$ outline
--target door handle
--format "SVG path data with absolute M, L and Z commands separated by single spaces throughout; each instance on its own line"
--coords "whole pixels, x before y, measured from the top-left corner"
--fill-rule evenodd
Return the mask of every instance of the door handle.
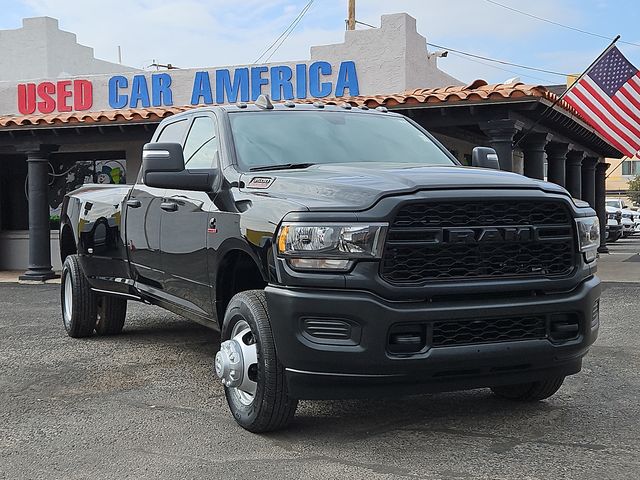
M 166 211 L 177 211 L 178 209 L 178 204 L 173 202 L 164 202 L 162 203 L 161 204 L 161 209 L 162 209 Z
M 131 200 L 131 199 L 126 201 L 126 205 L 129 207 L 134 208 L 138 208 L 141 206 L 141 202 L 138 200 Z

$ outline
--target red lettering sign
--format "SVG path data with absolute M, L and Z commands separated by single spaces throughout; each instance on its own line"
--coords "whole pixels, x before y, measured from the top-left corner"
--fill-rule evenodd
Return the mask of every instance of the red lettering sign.
M 37 112 L 44 114 L 48 114 L 57 111 L 61 112 L 80 111 L 85 111 L 91 109 L 93 102 L 93 86 L 90 80 L 77 79 L 79 80 L 62 80 L 54 83 L 46 81 L 39 84 L 32 83 L 24 84 L 18 84 L 17 89 L 17 101 L 18 111 L 25 116 Z

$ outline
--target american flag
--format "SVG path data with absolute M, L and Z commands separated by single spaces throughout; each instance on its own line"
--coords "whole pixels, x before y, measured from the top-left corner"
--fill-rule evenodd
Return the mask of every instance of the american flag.
M 638 69 L 630 63 L 615 46 L 609 49 L 586 73 L 578 82 L 574 83 L 564 96 L 565 100 L 580 113 L 583 118 L 618 150 L 628 156 L 633 156 L 640 151 L 640 74 Z

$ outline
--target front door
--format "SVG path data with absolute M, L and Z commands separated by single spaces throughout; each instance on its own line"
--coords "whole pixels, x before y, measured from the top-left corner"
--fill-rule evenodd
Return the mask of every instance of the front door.
M 162 203 L 166 193 L 166 189 L 145 186 L 142 170 L 125 204 L 126 212 L 126 223 L 125 230 L 132 277 L 140 289 L 149 293 L 158 295 L 163 287 L 163 281 L 165 277 L 162 263 L 160 237 L 161 233 L 162 209 Z M 182 144 L 189 124 L 188 119 L 180 119 L 164 126 L 162 130 L 153 141 L 158 142 L 174 142 Z
M 209 318 L 214 318 L 210 283 L 208 274 L 206 241 L 209 229 L 216 225 L 208 225 L 212 218 L 209 212 L 214 208 L 211 196 L 207 193 L 178 190 L 167 190 L 161 206 L 161 239 L 162 263 L 165 273 L 163 288 L 172 301 Z M 217 167 L 218 143 L 215 118 L 207 114 L 194 118 L 184 145 L 185 168 L 189 170 L 208 169 Z

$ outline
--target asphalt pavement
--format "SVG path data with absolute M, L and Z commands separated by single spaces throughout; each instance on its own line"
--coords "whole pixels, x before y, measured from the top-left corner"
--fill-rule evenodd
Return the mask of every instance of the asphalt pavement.
M 225 478 L 377 479 L 398 478 L 447 479 L 633 479 L 640 478 L 640 283 L 619 281 L 611 264 L 625 263 L 625 280 L 640 278 L 640 261 L 623 262 L 640 252 L 640 237 L 613 244 L 613 253 L 602 259 L 607 280 L 602 301 L 600 337 L 585 360 L 582 373 L 568 378 L 560 392 L 547 401 L 525 406 L 496 399 L 487 389 L 384 400 L 301 402 L 295 421 L 289 430 L 260 436 L 239 429 L 228 412 L 221 385 L 213 379 L 212 359 L 219 346 L 218 334 L 155 307 L 131 303 L 123 335 L 75 340 L 65 335 L 59 310 L 59 285 L 0 285 L 0 479 L 133 479 Z

